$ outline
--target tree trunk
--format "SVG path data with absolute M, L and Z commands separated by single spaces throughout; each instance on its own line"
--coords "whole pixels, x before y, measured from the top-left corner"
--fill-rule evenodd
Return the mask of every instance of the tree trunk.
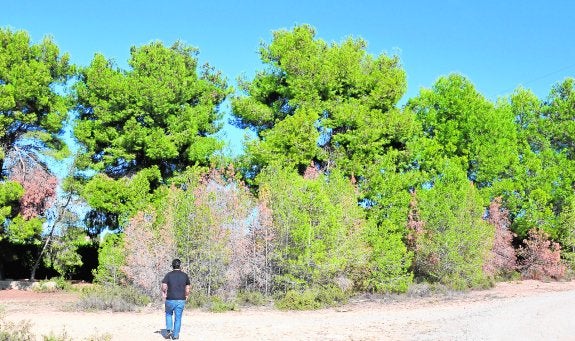
M 62 206 L 61 206 L 59 210 L 58 215 L 53 223 L 49 234 L 46 239 L 42 248 L 32 268 L 30 276 L 30 280 L 35 280 L 36 272 L 50 242 L 53 236 L 55 229 L 56 225 L 60 222 L 64 214 L 64 210 L 66 209 L 69 204 L 71 200 L 71 195 L 68 195 L 66 203 Z

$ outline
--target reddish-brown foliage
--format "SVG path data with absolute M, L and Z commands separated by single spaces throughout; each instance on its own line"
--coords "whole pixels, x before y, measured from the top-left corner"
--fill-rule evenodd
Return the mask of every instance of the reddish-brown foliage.
M 320 172 L 315 165 L 315 164 L 312 160 L 309 166 L 308 165 L 304 173 L 303 177 L 306 179 L 315 179 L 319 177 L 320 173 Z
M 536 279 L 538 280 L 551 278 L 554 279 L 559 279 L 563 277 L 565 273 L 566 267 L 561 261 L 561 248 L 559 244 L 549 240 L 549 236 L 543 231 L 539 229 L 530 229 L 528 238 L 523 241 L 525 245 L 519 249 L 518 254 L 521 258 L 519 266 L 523 279 Z
M 407 226 L 408 230 L 407 239 L 407 245 L 411 250 L 416 251 L 417 249 L 417 239 L 424 233 L 424 229 L 425 223 L 420 219 L 418 211 L 416 195 L 416 191 L 414 189 L 411 193 L 411 199 L 409 205 L 408 221 Z
M 484 272 L 489 276 L 494 276 L 514 271 L 517 269 L 516 254 L 512 244 L 514 235 L 509 229 L 510 223 L 508 210 L 502 208 L 501 198 L 497 196 L 491 203 L 489 207 L 487 221 L 495 228 L 494 243 L 487 260 L 483 267 Z
M 42 165 L 37 162 L 21 160 L 17 160 L 11 170 L 10 179 L 18 182 L 24 187 L 24 194 L 20 200 L 20 213 L 24 219 L 28 219 L 42 215 L 52 204 L 56 196 L 57 178 L 50 174 Z

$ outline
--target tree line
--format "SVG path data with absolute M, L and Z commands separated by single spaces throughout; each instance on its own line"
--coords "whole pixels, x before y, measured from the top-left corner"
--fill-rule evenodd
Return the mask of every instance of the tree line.
M 544 100 L 522 87 L 494 102 L 485 98 L 466 77 L 456 74 L 445 75 L 402 106 L 398 105 L 407 88 L 406 73 L 397 56 L 368 54 L 366 41 L 352 37 L 335 44 L 318 39 L 313 27 L 304 25 L 274 32 L 271 42 L 262 44 L 259 53 L 263 66 L 252 79 L 240 79 L 235 90 L 214 66 L 198 64 L 198 50 L 178 41 L 169 47 L 158 41 L 130 49 L 128 68 L 122 69 L 100 53 L 86 66 L 73 65 L 50 38 L 34 44 L 26 32 L 0 28 L 0 216 L 0 278 L 10 273 L 9 263 L 29 272 L 34 279 L 37 269 L 69 278 L 77 277 L 82 263 L 94 264 L 89 277 L 98 283 L 128 284 L 153 297 L 172 257 L 179 257 L 190 274 L 195 292 L 207 296 L 234 297 L 247 291 L 293 299 L 299 294 L 312 292 L 315 298 L 360 292 L 405 292 L 413 282 L 426 281 L 460 289 L 490 286 L 497 278 L 561 278 L 570 274 L 575 267 L 575 85 L 571 77 L 555 85 Z M 214 136 L 222 129 L 223 101 L 230 100 L 233 125 L 253 131 L 239 157 L 224 153 L 224 142 Z M 80 151 L 73 154 L 61 136 L 65 123 L 71 124 Z M 59 180 L 50 166 L 64 159 L 73 160 L 65 177 Z M 87 246 L 98 250 L 86 256 L 79 251 Z

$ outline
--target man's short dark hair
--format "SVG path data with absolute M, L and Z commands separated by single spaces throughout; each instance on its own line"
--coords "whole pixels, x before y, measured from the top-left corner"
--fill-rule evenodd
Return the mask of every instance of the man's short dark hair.
M 174 259 L 172 262 L 172 268 L 175 269 L 180 269 L 181 263 L 182 262 L 178 259 Z

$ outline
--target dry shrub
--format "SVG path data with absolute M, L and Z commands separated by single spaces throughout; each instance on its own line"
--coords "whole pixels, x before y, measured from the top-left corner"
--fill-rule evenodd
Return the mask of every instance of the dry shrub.
M 520 272 L 524 279 L 534 279 L 538 280 L 547 279 L 560 279 L 564 276 L 566 268 L 561 259 L 561 248 L 559 244 L 549 240 L 549 236 L 543 231 L 539 229 L 531 229 L 528 234 L 528 238 L 522 241 L 526 245 L 519 248 L 518 254 L 521 258 L 519 265 Z
M 225 174 L 215 169 L 204 175 L 194 188 L 192 192 L 184 195 L 182 202 L 188 202 L 189 212 L 179 223 L 178 234 L 179 251 L 188 267 L 192 287 L 210 296 L 216 294 L 226 298 L 235 295 L 242 282 L 244 264 L 246 257 L 246 240 L 243 232 L 246 228 L 246 217 L 249 210 L 241 185 L 233 181 L 233 175 Z
M 319 177 L 321 173 L 320 172 L 313 161 L 312 162 L 311 160 L 310 165 L 308 165 L 303 175 L 304 179 L 309 179 L 313 180 L 318 178 Z
M 32 341 L 36 339 L 36 338 L 32 332 L 32 323 L 28 320 L 16 322 L 8 321 L 5 319 L 6 313 L 4 312 L 4 308 L 0 305 L 0 341 Z
M 132 286 L 124 286 L 110 285 L 102 286 L 96 285 L 84 290 L 80 298 L 76 303 L 76 309 L 83 311 L 91 311 L 110 310 L 116 312 L 121 312 L 136 311 L 140 307 L 145 306 L 151 302 L 148 296 L 143 295 Z
M 421 220 L 418 210 L 417 200 L 416 195 L 416 191 L 414 190 L 410 193 L 411 199 L 409 205 L 408 221 L 407 226 L 408 231 L 407 236 L 407 244 L 408 248 L 413 251 L 417 251 L 417 241 L 420 236 L 424 233 L 425 222 Z
M 233 168 L 223 173 L 215 169 L 205 175 L 194 190 L 194 214 L 187 223 L 194 227 L 190 233 L 193 237 L 195 245 L 190 270 L 192 281 L 197 283 L 194 287 L 201 288 L 209 295 L 215 293 L 225 298 L 234 297 L 241 291 L 249 291 L 258 290 L 266 293 L 272 277 L 267 270 L 269 245 L 271 236 L 269 227 L 271 215 L 264 204 L 254 206 L 254 199 L 245 185 L 234 176 Z
M 344 276 L 339 276 L 334 279 L 334 281 L 335 285 L 343 292 L 351 292 L 354 284 L 352 280 Z
M 139 212 L 136 216 L 131 219 L 124 232 L 126 259 L 126 265 L 122 269 L 128 280 L 145 294 L 151 297 L 159 298 L 161 281 L 166 273 L 171 270 L 170 267 L 171 261 L 175 254 L 175 243 L 173 239 L 173 232 L 165 226 L 157 228 L 153 225 L 156 218 L 154 214 Z
M 193 294 L 199 297 L 217 295 L 225 299 L 233 298 L 241 291 L 259 291 L 267 294 L 271 285 L 271 270 L 270 253 L 273 236 L 271 232 L 271 211 L 262 200 L 258 206 L 247 187 L 233 176 L 233 168 L 224 171 L 212 170 L 197 181 L 188 183 L 184 188 L 170 187 L 166 202 L 160 207 L 145 213 L 140 212 L 131 219 L 124 232 L 126 263 L 122 270 L 129 282 L 151 297 L 158 296 L 161 279 L 170 269 L 171 258 L 177 257 L 181 259 L 183 268 L 189 275 Z
M 50 174 L 46 168 L 30 156 L 26 155 L 16 159 L 10 174 L 10 179 L 21 184 L 24 189 L 24 194 L 20 199 L 20 211 L 22 215 L 26 220 L 42 215 L 52 204 L 56 196 L 57 178 Z
M 508 210 L 501 207 L 501 197 L 496 197 L 491 203 L 489 207 L 487 221 L 495 228 L 494 243 L 487 260 L 482 269 L 488 276 L 493 277 L 501 275 L 509 274 L 517 269 L 516 253 L 512 243 L 514 235 L 509 229 L 510 225 L 509 214 Z
M 273 224 L 272 211 L 269 207 L 268 201 L 270 197 L 262 190 L 258 203 L 256 219 L 252 220 L 249 227 L 247 254 L 247 259 L 245 276 L 246 290 L 253 291 L 258 291 L 266 295 L 270 293 L 272 284 L 273 272 L 271 256 L 275 243 L 275 235 L 273 229 Z

